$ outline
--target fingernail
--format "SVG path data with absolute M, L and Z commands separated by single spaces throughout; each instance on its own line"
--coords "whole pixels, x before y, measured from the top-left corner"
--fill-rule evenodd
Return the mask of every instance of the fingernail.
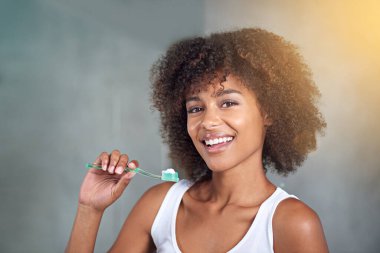
M 128 164 L 128 167 L 132 169 L 135 169 L 136 167 L 136 165 L 132 162 Z
M 123 172 L 123 168 L 120 166 L 116 168 L 115 172 L 118 174 L 122 174 Z
M 105 164 L 103 164 L 102 167 L 103 171 L 106 171 L 107 168 Z
M 128 178 L 130 179 L 134 177 L 136 173 L 134 172 L 128 172 L 127 178 Z
M 114 166 L 110 166 L 109 171 L 110 173 L 114 173 Z

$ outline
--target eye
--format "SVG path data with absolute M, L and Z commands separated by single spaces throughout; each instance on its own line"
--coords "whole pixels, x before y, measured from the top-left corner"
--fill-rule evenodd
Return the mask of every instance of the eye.
M 233 101 L 227 100 L 229 101 L 223 101 L 223 102 L 221 106 L 222 108 L 226 108 L 237 105 L 239 104 Z
M 190 107 L 187 111 L 188 114 L 196 113 L 202 111 L 203 109 L 204 108 L 197 106 L 193 106 L 195 107 Z

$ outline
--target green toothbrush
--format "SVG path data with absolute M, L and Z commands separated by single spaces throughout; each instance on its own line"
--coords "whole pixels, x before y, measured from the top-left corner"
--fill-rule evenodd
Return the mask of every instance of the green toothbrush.
M 160 179 L 164 181 L 168 181 L 177 182 L 179 181 L 178 172 L 177 172 L 170 168 L 162 171 L 162 175 L 161 176 L 150 173 L 139 168 L 133 169 L 129 168 L 125 168 L 125 171 L 128 172 L 133 172 L 138 173 L 145 176 L 153 178 Z M 92 168 L 101 170 L 102 168 L 101 166 L 92 164 L 91 163 L 87 163 L 86 166 L 88 168 Z

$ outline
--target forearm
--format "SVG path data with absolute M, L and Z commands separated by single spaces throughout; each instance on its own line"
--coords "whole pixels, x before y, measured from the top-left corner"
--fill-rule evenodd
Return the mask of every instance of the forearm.
M 85 206 L 79 205 L 70 238 L 65 251 L 66 253 L 75 252 L 93 252 L 98 231 L 103 212 L 97 211 Z

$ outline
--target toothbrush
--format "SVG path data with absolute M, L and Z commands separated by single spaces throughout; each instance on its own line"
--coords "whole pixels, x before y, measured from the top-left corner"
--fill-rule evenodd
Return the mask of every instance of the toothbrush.
M 125 170 L 123 171 L 130 172 L 128 171 L 138 173 L 145 176 L 153 178 L 160 179 L 164 181 L 168 181 L 177 182 L 179 181 L 178 172 L 177 172 L 170 168 L 162 171 L 162 175 L 161 176 L 150 173 L 139 168 L 133 169 L 129 168 L 125 168 Z M 87 163 L 86 166 L 88 168 L 92 168 L 101 170 L 103 168 L 100 166 L 89 163 Z

